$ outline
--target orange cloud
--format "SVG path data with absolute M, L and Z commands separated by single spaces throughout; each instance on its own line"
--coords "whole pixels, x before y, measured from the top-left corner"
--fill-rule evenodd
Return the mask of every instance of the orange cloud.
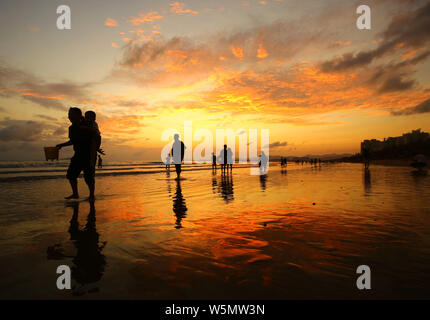
M 193 10 L 187 9 L 185 9 L 186 5 L 185 3 L 179 2 L 173 2 L 175 3 L 170 3 L 170 11 L 176 14 L 185 14 L 194 15 L 198 15 L 198 12 Z
M 133 17 L 128 21 L 133 25 L 138 26 L 138 25 L 147 23 L 151 23 L 157 20 L 165 18 L 156 11 L 150 11 L 152 12 L 145 13 L 141 13 L 137 16 L 139 17 Z
M 243 59 L 244 55 L 243 48 L 236 46 L 231 46 L 231 49 L 234 56 L 240 59 Z
M 264 48 L 262 44 L 259 44 L 258 48 L 257 57 L 261 59 L 267 58 L 268 54 L 265 48 Z
M 135 40 L 146 41 L 153 41 L 153 38 L 151 36 L 147 36 L 145 35 L 145 31 L 141 29 L 137 28 L 137 29 L 128 31 L 131 32 L 129 33 L 135 34 L 136 37 Z M 157 32 L 152 31 L 153 34 L 160 33 L 156 31 Z
M 118 26 L 118 22 L 112 18 L 107 18 L 104 24 L 105 26 L 112 27 Z

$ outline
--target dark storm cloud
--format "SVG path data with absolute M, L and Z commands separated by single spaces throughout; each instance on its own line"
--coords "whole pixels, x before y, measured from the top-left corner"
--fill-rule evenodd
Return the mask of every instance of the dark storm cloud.
M 430 1 L 428 3 L 414 11 L 393 18 L 385 31 L 381 33 L 382 40 L 378 47 L 372 50 L 362 51 L 355 53 L 347 53 L 340 57 L 321 63 L 320 67 L 323 72 L 337 72 L 368 65 L 375 59 L 379 58 L 400 48 L 418 49 L 427 45 L 430 40 Z
M 391 114 L 394 115 L 411 115 L 416 114 L 429 113 L 430 111 L 430 98 L 413 107 L 408 108 L 403 110 L 397 111 L 392 111 Z
M 391 92 L 408 90 L 414 87 L 415 82 L 416 84 L 415 80 L 405 80 L 400 77 L 402 76 L 397 76 L 399 77 L 394 77 L 386 79 L 378 91 L 380 93 L 384 93 Z
M 65 110 L 66 108 L 63 104 L 57 100 L 52 99 L 48 98 L 33 96 L 22 96 L 22 98 L 29 101 L 37 104 L 48 109 L 50 109 Z
M 375 87 L 378 93 L 383 93 L 401 91 L 412 89 L 417 85 L 416 81 L 409 78 L 414 71 L 414 66 L 423 61 L 430 55 L 430 51 L 425 51 L 413 58 L 405 60 L 399 63 L 391 63 L 374 67 L 368 75 L 368 78 L 365 82 L 370 86 Z
M 26 100 L 37 104 L 43 107 L 50 109 L 65 110 L 66 108 L 62 101 L 66 99 L 85 99 L 88 95 L 86 89 L 91 85 L 87 83 L 81 84 L 68 81 L 54 82 L 48 82 L 30 73 L 4 65 L 0 65 L 0 96 L 7 97 L 12 97 L 19 96 Z
M 289 144 L 287 142 L 283 142 L 277 141 L 268 145 L 270 146 L 268 147 L 272 148 L 276 148 L 286 146 Z
M 35 141 L 40 139 L 44 127 L 42 123 L 36 121 L 32 121 L 16 120 L 5 119 L 5 120 L 0 121 L 0 141 Z
M 41 114 L 37 114 L 34 116 L 42 119 L 51 121 L 55 121 L 57 120 L 56 118 Z

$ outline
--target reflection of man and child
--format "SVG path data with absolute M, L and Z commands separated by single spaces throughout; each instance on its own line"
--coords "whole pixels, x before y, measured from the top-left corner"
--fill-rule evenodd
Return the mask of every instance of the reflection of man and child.
M 102 252 L 107 242 L 100 242 L 100 236 L 96 229 L 96 215 L 94 202 L 90 202 L 90 209 L 85 226 L 79 225 L 79 202 L 73 202 L 66 205 L 73 208 L 73 215 L 70 221 L 69 230 L 70 239 L 73 243 L 76 250 L 74 255 L 68 254 L 64 252 L 64 248 L 59 243 L 47 248 L 47 256 L 48 260 L 59 260 L 67 258 L 72 258 L 73 266 L 71 267 L 72 273 L 72 277 L 81 286 L 73 288 L 73 295 L 82 295 L 86 293 L 96 292 L 98 289 L 97 287 L 89 288 L 86 285 L 95 284 L 101 279 L 105 269 L 106 262 L 106 258 Z

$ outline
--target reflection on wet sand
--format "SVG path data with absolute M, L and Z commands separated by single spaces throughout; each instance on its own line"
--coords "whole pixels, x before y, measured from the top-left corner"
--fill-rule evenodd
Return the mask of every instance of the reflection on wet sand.
M 263 192 L 266 190 L 267 174 L 264 174 L 259 176 L 260 182 L 260 186 Z
M 83 229 L 81 229 L 78 220 L 78 214 L 79 202 L 74 209 L 74 213 L 70 222 L 70 226 L 69 230 L 70 238 L 73 242 L 77 250 L 76 256 L 72 260 L 75 266 L 72 269 L 72 276 L 77 282 L 83 286 L 87 284 L 94 283 L 100 280 L 103 274 L 106 263 L 105 256 L 101 253 L 106 244 L 106 242 L 99 244 L 99 235 L 96 229 L 96 215 L 94 202 L 90 202 L 90 211 L 87 217 L 87 222 Z
M 187 172 L 183 180 L 166 179 L 166 173 L 133 177 L 104 177 L 99 183 L 103 192 L 97 199 L 97 231 L 95 221 L 95 209 L 84 202 L 70 202 L 71 209 L 64 210 L 64 201 L 39 204 L 44 193 L 58 191 L 64 184 L 60 181 L 32 181 L 32 191 L 20 205 L 19 215 L 4 207 L 3 212 L 17 220 L 2 231 L 0 263 L 6 261 L 13 267 L 31 263 L 35 266 L 30 278 L 35 280 L 22 285 L 7 296 L 19 298 L 29 291 L 28 297 L 58 298 L 58 290 L 46 291 L 36 280 L 55 273 L 56 265 L 65 264 L 72 268 L 76 295 L 91 291 L 91 297 L 144 299 L 197 298 L 266 298 L 270 299 L 301 298 L 358 298 L 362 296 L 355 288 L 355 272 L 358 265 L 367 263 L 378 271 L 377 286 L 367 293 L 369 298 L 430 298 L 428 266 L 430 262 L 430 203 L 430 177 L 413 173 L 411 168 L 374 166 L 367 172 L 361 164 L 326 164 L 317 169 L 308 165 L 290 164 L 287 175 L 278 167 L 271 167 L 270 175 L 256 177 L 249 172 L 249 168 L 236 168 L 233 176 L 194 171 Z M 23 275 L 4 269 L 0 282 L 4 288 L 13 289 L 10 283 L 19 283 Z M 14 192 L 2 198 L 18 207 L 21 198 L 13 197 Z M 66 261 L 47 261 L 44 252 L 48 246 L 58 242 L 62 244 L 48 248 L 48 259 L 62 259 Z M 90 213 L 78 219 L 78 210 Z M 108 240 L 109 246 L 104 247 L 100 240 Z M 89 290 L 98 285 L 99 293 Z M 73 292 L 62 292 L 66 299 Z
M 363 172 L 364 182 L 364 187 L 365 195 L 369 195 L 371 192 L 371 178 L 370 169 L 368 168 L 364 168 L 364 174 Z
M 182 220 L 186 217 L 187 208 L 185 200 L 182 193 L 181 183 L 179 179 L 177 180 L 176 181 L 176 190 L 175 194 L 173 198 L 173 211 L 176 217 L 176 219 L 175 228 L 178 229 L 182 228 L 182 223 L 181 225 Z
M 218 188 L 218 192 L 226 203 L 228 203 L 234 200 L 234 193 L 233 178 L 232 174 L 222 174 L 221 177 L 221 183 L 219 187 Z
M 90 202 L 90 211 L 87 217 L 87 223 L 82 229 L 78 221 L 79 213 L 79 202 L 74 202 L 66 205 L 73 208 L 73 212 L 68 231 L 70 235 L 70 239 L 73 243 L 77 251 L 74 256 L 66 255 L 63 253 L 63 249 L 60 244 L 49 247 L 47 251 L 48 255 L 48 260 L 53 259 L 60 259 L 72 257 L 73 266 L 71 267 L 72 275 L 72 279 L 76 281 L 81 287 L 73 287 L 75 295 L 81 295 L 87 292 L 93 292 L 98 291 L 98 287 L 94 287 L 87 291 L 85 290 L 85 286 L 89 284 L 93 284 L 100 281 L 103 275 L 106 263 L 105 256 L 101 253 L 107 242 L 98 243 L 100 236 L 96 229 L 96 214 L 94 202 Z

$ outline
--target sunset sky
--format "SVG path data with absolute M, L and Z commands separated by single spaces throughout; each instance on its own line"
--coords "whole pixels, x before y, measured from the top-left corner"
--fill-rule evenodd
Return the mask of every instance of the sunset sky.
M 193 128 L 246 130 L 253 129 L 270 129 L 271 155 L 296 155 L 358 152 L 361 139 L 392 137 L 417 128 L 430 132 L 430 1 L 396 0 L 353 1 L 337 0 L 223 0 L 219 1 L 199 0 L 172 1 L 154 0 L 60 0 L 1 0 L 0 8 L 0 160 L 35 160 L 44 158 L 42 147 L 67 141 L 67 111 L 70 106 L 96 111 L 105 150 L 111 160 L 160 160 L 160 150 L 166 143 L 160 140 L 163 130 L 172 128 L 182 132 L 185 121 L 193 121 Z M 356 7 L 366 3 L 372 10 L 372 30 L 359 30 L 356 26 Z M 57 30 L 57 5 L 70 5 L 72 30 Z

